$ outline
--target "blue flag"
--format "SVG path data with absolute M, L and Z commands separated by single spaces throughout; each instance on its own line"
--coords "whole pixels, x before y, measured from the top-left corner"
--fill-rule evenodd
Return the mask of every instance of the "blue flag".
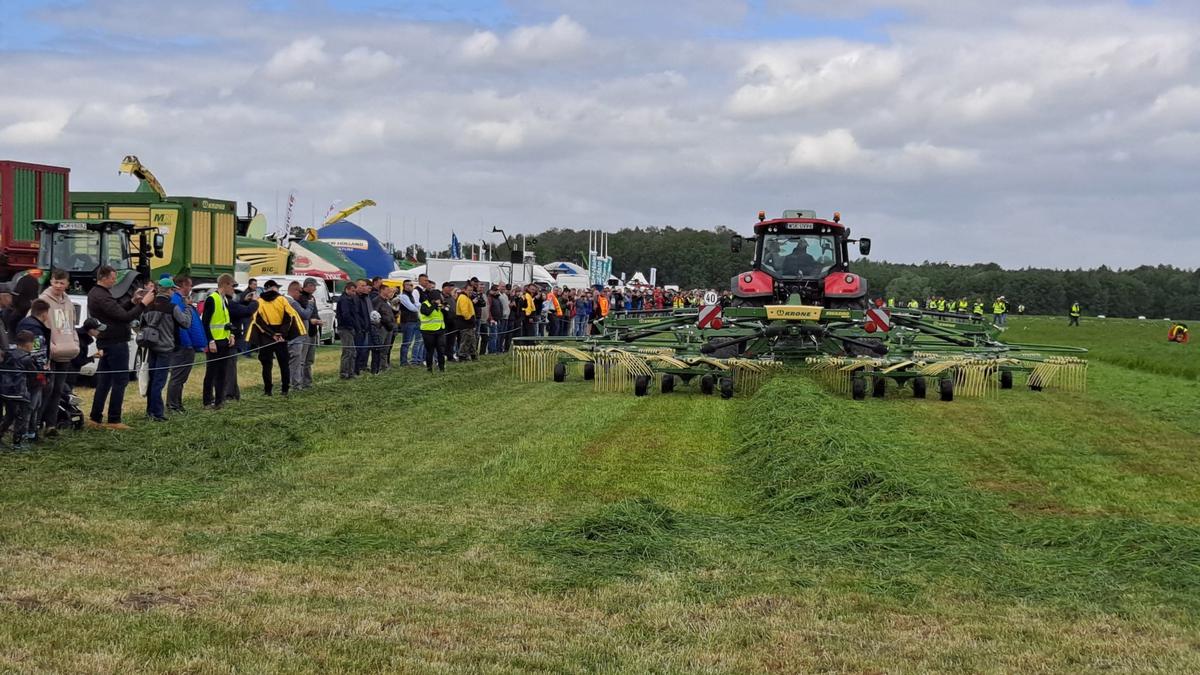
M 455 233 L 453 231 L 450 249 L 450 257 L 453 259 L 461 259 L 461 245 Z

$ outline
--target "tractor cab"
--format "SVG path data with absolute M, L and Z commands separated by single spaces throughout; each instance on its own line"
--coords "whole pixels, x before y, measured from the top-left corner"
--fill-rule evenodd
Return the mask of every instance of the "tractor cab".
M 798 296 L 800 303 L 830 307 L 860 307 L 866 302 L 866 283 L 859 277 L 849 272 L 848 246 L 850 230 L 840 223 L 840 214 L 835 213 L 832 220 L 817 218 L 813 210 L 788 210 L 778 219 L 767 220 L 763 211 L 759 215 L 759 221 L 754 227 L 754 253 L 751 271 L 740 274 L 732 279 L 731 288 L 738 303 L 745 305 L 761 305 L 796 301 L 793 296 Z M 860 254 L 865 255 L 870 251 L 870 239 L 858 239 Z M 745 240 L 736 234 L 731 243 L 732 252 L 739 252 Z
M 151 253 L 161 256 L 165 238 L 156 228 L 138 227 L 130 221 L 106 220 L 35 220 L 32 224 L 39 237 L 38 267 L 43 270 L 62 269 L 69 274 L 69 293 L 77 294 L 86 292 L 95 282 L 97 269 L 103 265 L 112 266 L 117 272 L 120 286 L 128 279 L 131 283 L 136 277 L 149 278 Z M 140 238 L 135 266 L 130 245 L 135 236 Z

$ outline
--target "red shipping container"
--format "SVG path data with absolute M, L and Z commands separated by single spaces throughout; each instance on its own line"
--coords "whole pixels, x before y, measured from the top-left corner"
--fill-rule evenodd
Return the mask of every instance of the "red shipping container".
M 38 242 L 31 223 L 37 219 L 61 219 L 70 217 L 69 168 L 4 160 L 0 160 L 0 269 L 10 274 L 20 270 L 31 269 L 37 266 Z

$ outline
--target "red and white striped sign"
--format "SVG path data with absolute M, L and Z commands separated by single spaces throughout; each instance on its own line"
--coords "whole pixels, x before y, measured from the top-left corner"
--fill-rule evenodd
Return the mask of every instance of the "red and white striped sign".
M 867 332 L 872 333 L 877 331 L 886 332 L 890 331 L 890 315 L 885 309 L 878 307 L 866 309 L 866 322 L 864 328 Z
M 698 320 L 698 326 L 701 328 L 711 328 L 718 329 L 722 327 L 721 312 L 721 307 L 719 304 L 703 305 L 699 311 Z

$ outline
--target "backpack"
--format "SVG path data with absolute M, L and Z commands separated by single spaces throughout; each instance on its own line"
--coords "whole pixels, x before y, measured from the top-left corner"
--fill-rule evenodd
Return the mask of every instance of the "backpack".
M 136 340 L 137 346 L 159 353 L 171 352 L 174 348 L 174 327 L 164 327 L 166 313 L 159 311 L 144 312 L 141 328 Z

